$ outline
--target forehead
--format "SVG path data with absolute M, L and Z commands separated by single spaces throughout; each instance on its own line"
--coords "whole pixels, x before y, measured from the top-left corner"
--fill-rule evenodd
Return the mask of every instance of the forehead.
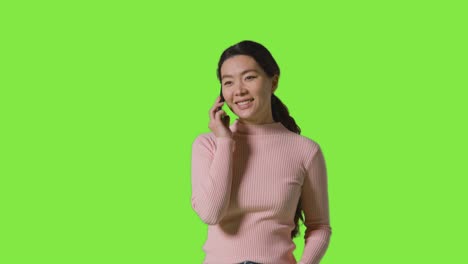
M 234 75 L 241 74 L 243 71 L 252 69 L 253 70 L 261 71 L 261 69 L 257 63 L 252 57 L 245 55 L 236 55 L 224 61 L 221 68 L 221 73 L 224 74 Z

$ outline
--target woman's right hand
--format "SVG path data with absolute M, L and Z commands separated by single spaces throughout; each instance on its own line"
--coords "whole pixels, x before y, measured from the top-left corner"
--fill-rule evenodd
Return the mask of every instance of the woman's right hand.
M 219 108 L 223 106 L 224 102 L 221 101 L 221 96 L 218 96 L 218 97 L 209 112 L 210 120 L 209 124 L 209 128 L 213 133 L 216 137 L 227 137 L 232 138 L 232 133 L 230 129 L 229 130 L 230 117 L 222 109 L 218 111 L 218 107 Z

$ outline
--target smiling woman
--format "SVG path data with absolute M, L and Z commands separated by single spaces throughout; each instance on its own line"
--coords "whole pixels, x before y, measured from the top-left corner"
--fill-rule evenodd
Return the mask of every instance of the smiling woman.
M 245 55 L 238 55 L 227 59 L 222 65 L 221 70 L 222 74 L 221 79 L 223 96 L 226 102 L 231 109 L 244 123 L 255 124 L 273 123 L 271 104 L 271 95 L 276 90 L 279 76 L 276 74 L 270 78 L 261 68 L 252 57 Z
M 192 147 L 192 165 L 191 169 L 192 193 L 191 200 L 193 209 L 208 226 L 208 238 L 203 248 L 206 254 L 204 264 L 258 263 L 267 264 L 318 264 L 328 248 L 331 232 L 329 214 L 327 177 L 324 156 L 318 143 L 306 137 L 300 135 L 300 129 L 290 115 L 287 108 L 274 94 L 279 82 L 280 71 L 276 62 L 268 50 L 260 44 L 252 41 L 243 41 L 226 49 L 220 57 L 217 74 L 221 84 L 221 93 L 209 111 L 210 120 L 209 125 L 211 132 L 199 135 L 194 141 Z M 306 227 L 305 234 L 305 246 L 301 260 L 297 263 L 293 253 L 295 245 L 292 239 L 298 235 L 299 220 L 303 221 Z M 231 126 L 221 119 L 227 114 L 221 108 L 224 102 L 238 117 Z

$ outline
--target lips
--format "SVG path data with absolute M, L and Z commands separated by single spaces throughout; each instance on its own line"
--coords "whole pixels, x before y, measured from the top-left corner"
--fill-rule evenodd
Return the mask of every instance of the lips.
M 236 102 L 237 108 L 240 110 L 244 110 L 249 108 L 253 105 L 252 102 L 255 99 L 251 98 L 253 99 L 249 99 Z
M 240 101 L 235 102 L 235 104 L 239 104 L 246 103 L 250 102 L 254 100 L 253 98 L 249 99 L 248 99 Z

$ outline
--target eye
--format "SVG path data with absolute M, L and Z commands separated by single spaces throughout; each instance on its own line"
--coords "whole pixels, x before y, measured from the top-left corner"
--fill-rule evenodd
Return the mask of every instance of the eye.
M 251 75 L 249 76 L 247 76 L 246 79 L 249 80 L 255 79 L 257 76 Z
M 223 86 L 227 86 L 232 84 L 232 81 L 227 81 L 223 83 Z

